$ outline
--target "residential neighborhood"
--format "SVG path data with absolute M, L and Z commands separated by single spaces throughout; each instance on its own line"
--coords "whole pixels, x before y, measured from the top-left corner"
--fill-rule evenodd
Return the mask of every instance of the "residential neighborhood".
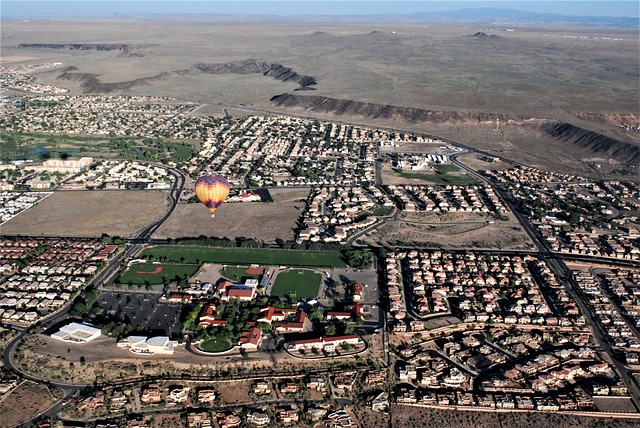
M 130 234 L 108 236 L 97 223 L 93 237 L 40 235 L 37 230 L 0 237 L 0 333 L 5 350 L 0 401 L 36 379 L 56 393 L 49 416 L 66 421 L 88 421 L 96 426 L 158 427 L 163 426 L 224 427 L 267 426 L 351 427 L 389 426 L 392 412 L 430 410 L 541 412 L 560 415 L 637 417 L 640 401 L 638 374 L 640 367 L 640 185 L 632 179 L 599 179 L 511 162 L 501 154 L 478 150 L 427 134 L 278 114 L 208 116 L 199 112 L 203 105 L 171 98 L 134 95 L 72 95 L 29 78 L 39 66 L 3 68 L 3 87 L 29 92 L 3 101 L 8 107 L 0 116 L 0 127 L 13 148 L 0 163 L 0 227 L 55 195 L 159 195 L 164 212 L 154 213 Z M 170 238 L 152 234 L 178 208 L 196 202 L 194 182 L 202 174 L 221 174 L 229 181 L 230 194 L 221 201 L 243 209 L 216 237 L 203 232 L 181 235 L 181 225 L 202 221 L 191 215 L 174 216 L 177 233 Z M 259 209 L 283 206 L 292 213 L 286 236 L 275 230 L 272 241 L 249 238 L 245 224 L 270 229 L 255 218 Z M 99 220 L 122 232 L 129 223 Z M 392 228 L 392 240 L 373 239 Z M 520 234 L 512 247 L 511 234 Z

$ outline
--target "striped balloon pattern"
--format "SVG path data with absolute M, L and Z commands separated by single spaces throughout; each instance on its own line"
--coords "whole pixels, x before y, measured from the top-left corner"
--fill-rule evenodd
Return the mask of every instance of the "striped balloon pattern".
M 216 209 L 223 203 L 229 194 L 230 186 L 226 178 L 220 175 L 204 175 L 197 180 L 195 184 L 195 192 L 197 197 L 204 205 L 208 207 L 212 214 L 214 218 Z

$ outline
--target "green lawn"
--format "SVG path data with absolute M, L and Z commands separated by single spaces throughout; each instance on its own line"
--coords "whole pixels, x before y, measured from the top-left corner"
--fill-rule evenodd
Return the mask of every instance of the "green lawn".
M 452 172 L 457 172 L 461 170 L 456 166 L 451 164 L 437 164 L 432 166 L 440 173 L 445 174 Z
M 401 172 L 397 173 L 401 178 L 416 179 L 427 181 L 436 184 L 446 185 L 447 184 L 470 184 L 475 183 L 475 180 L 466 174 L 449 174 L 448 168 L 444 168 L 448 165 L 438 165 L 437 169 L 443 168 L 442 172 L 438 172 L 434 174 L 423 173 Z
M 200 349 L 207 352 L 220 352 L 225 351 L 231 348 L 230 341 L 216 338 L 211 338 L 202 342 L 199 346 Z
M 145 249 L 142 253 L 141 257 L 152 255 L 156 259 L 166 256 L 166 261 L 193 263 L 210 262 L 215 263 L 248 265 L 255 264 L 266 266 L 280 265 L 291 266 L 330 267 L 345 267 L 344 263 L 339 252 L 303 251 L 288 251 L 284 250 L 221 248 L 173 246 L 160 246 Z
M 198 269 L 200 265 L 192 264 L 164 264 L 142 263 L 137 263 L 130 266 L 120 277 L 120 283 L 127 284 L 130 282 L 133 284 L 145 284 L 145 280 L 150 284 L 163 284 L 163 277 L 166 282 L 174 281 L 177 277 L 184 278 L 192 276 Z
M 276 278 L 271 294 L 275 296 L 282 296 L 295 294 L 294 298 L 313 298 L 317 297 L 322 277 L 320 273 L 302 269 L 297 269 L 279 273 Z
M 380 206 L 375 208 L 372 213 L 373 216 L 387 216 L 393 213 L 394 209 L 393 207 Z
M 262 275 L 252 274 L 247 274 L 246 271 L 249 267 L 236 267 L 228 266 L 220 270 L 221 275 L 228 279 L 232 281 L 239 282 L 244 278 L 250 278 L 259 279 Z

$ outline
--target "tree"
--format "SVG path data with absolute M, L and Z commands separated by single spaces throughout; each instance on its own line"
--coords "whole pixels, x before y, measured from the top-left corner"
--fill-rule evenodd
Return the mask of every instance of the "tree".
M 324 315 L 323 311 L 320 309 L 314 309 L 309 315 L 309 319 L 313 321 L 320 321 L 323 319 Z
M 365 250 L 351 249 L 347 249 L 342 252 L 343 256 L 343 260 L 350 266 L 354 268 L 363 270 L 368 268 L 372 265 L 373 259 L 371 252 Z
M 325 334 L 328 336 L 334 336 L 336 333 L 336 326 L 334 325 L 328 325 L 325 330 Z

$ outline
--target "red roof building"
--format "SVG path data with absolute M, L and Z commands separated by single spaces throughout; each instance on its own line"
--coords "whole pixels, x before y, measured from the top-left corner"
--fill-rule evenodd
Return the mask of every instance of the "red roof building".
M 243 349 L 247 349 L 256 350 L 260 346 L 262 339 L 262 330 L 257 327 L 253 327 L 243 333 L 238 343 Z
M 204 307 L 200 314 L 199 319 L 199 326 L 207 327 L 210 326 L 223 326 L 227 324 L 227 320 L 222 320 L 216 319 L 217 309 L 215 305 L 208 304 L 204 306 Z
M 312 330 L 312 324 L 304 310 L 300 309 L 296 312 L 296 317 L 294 321 L 277 322 L 276 327 L 276 332 L 304 332 Z
M 269 306 L 261 311 L 265 314 L 256 321 L 261 322 L 271 325 L 274 321 L 284 321 L 290 316 L 296 313 L 296 309 L 290 308 L 277 308 Z
M 356 283 L 354 287 L 354 291 L 353 300 L 355 302 L 361 301 L 363 297 L 363 289 L 362 284 L 358 283 Z
M 233 286 L 235 287 L 228 288 L 225 293 L 221 296 L 221 300 L 226 301 L 233 299 L 237 299 L 245 301 L 249 301 L 254 299 L 256 294 L 256 288 L 249 287 Z
M 350 312 L 336 311 L 328 311 L 326 315 L 327 320 L 341 320 L 350 319 L 352 315 L 352 313 Z
M 192 296 L 188 294 L 176 293 L 171 293 L 169 296 L 168 301 L 174 303 L 178 303 L 189 302 L 192 300 Z

